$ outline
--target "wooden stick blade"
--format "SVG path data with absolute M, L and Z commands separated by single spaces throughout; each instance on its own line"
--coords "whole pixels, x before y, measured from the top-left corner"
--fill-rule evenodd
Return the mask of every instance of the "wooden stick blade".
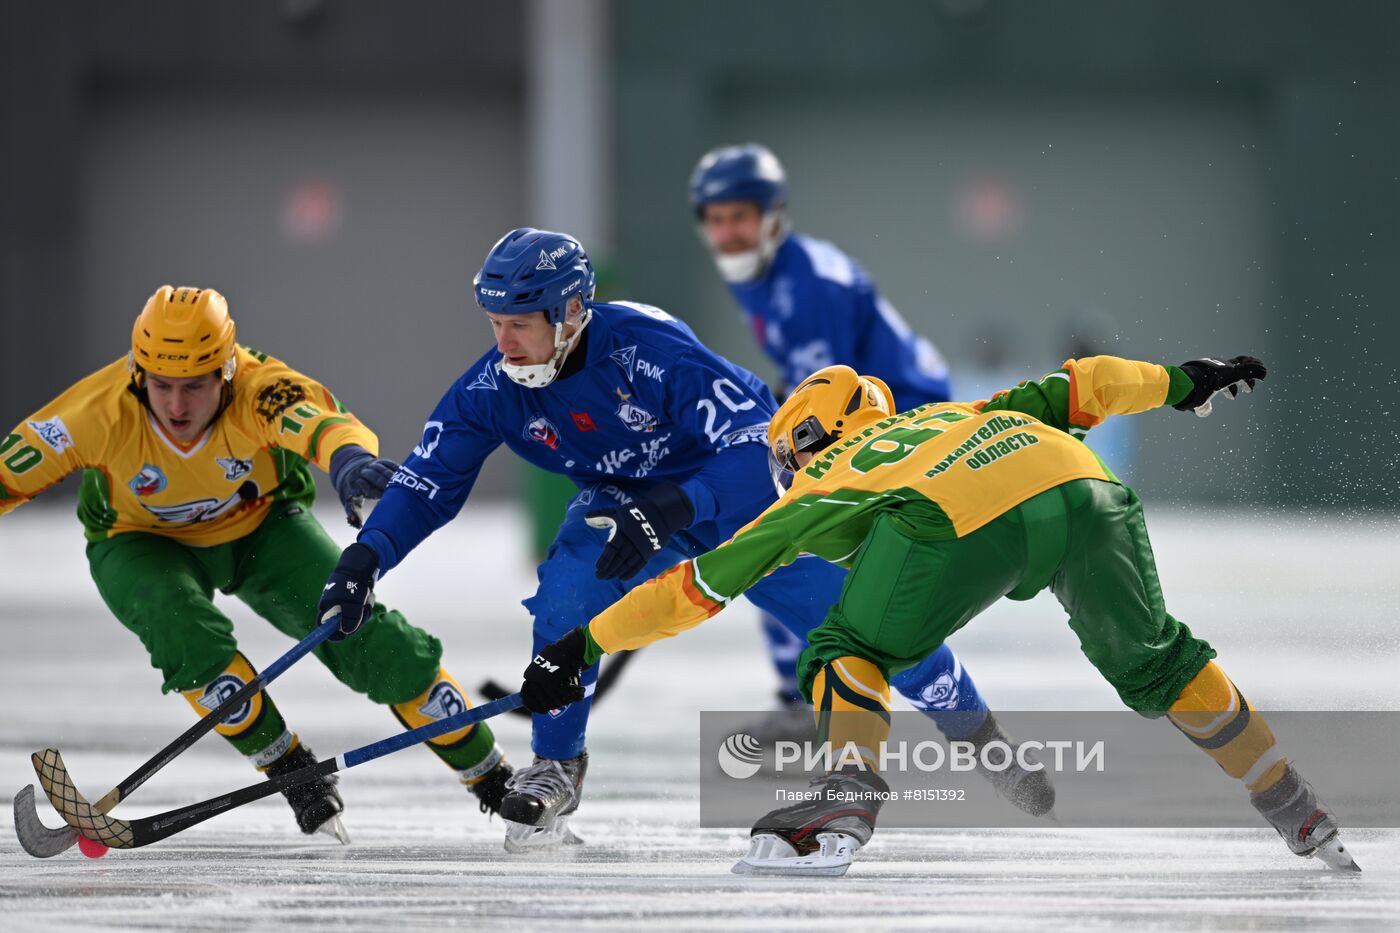
M 84 837 L 112 848 L 134 848 L 134 839 L 130 823 L 107 815 L 94 808 L 76 788 L 57 749 L 50 748 L 32 754 L 31 760 L 40 784 L 55 809 L 68 825 Z

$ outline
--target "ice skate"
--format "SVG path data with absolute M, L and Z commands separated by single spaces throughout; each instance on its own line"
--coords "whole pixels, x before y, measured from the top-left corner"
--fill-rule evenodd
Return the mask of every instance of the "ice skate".
M 752 830 L 749 851 L 731 870 L 737 874 L 827 877 L 843 876 L 849 868 L 854 855 L 872 836 L 879 811 L 889 791 L 888 784 L 876 773 L 853 770 L 834 773 L 813 779 L 810 784 L 812 799 L 770 812 L 756 822 Z
M 501 813 L 501 803 L 507 792 L 514 770 L 502 759 L 479 780 L 466 786 L 478 800 L 480 812 L 490 815 L 495 815 Z
M 792 697 L 780 690 L 777 696 L 777 706 L 768 713 L 739 730 L 750 735 L 762 745 L 769 747 L 780 741 L 803 743 L 815 743 L 817 739 L 814 714 L 811 706 L 801 699 Z
M 577 757 L 565 760 L 537 758 L 531 766 L 515 772 L 505 783 L 506 793 L 500 804 L 500 814 L 508 824 L 504 845 L 508 852 L 518 853 L 561 845 L 576 845 L 582 843 L 567 826 L 569 816 L 577 809 L 588 761 L 587 751 Z
M 1017 755 L 1019 744 L 1004 733 L 993 714 L 989 712 L 981 728 L 968 740 L 974 745 L 977 756 L 976 770 L 989 782 L 999 795 L 1027 814 L 1038 818 L 1050 814 L 1055 802 L 1055 789 L 1045 769 L 1030 771 L 1020 765 Z M 1000 741 L 1010 748 L 1012 756 L 1007 768 L 995 770 L 985 767 L 981 755 L 982 748 L 994 741 Z M 1039 761 L 1029 750 L 1023 757 L 1029 761 Z M 993 755 L 993 761 L 999 763 L 1000 757 Z
M 312 835 L 319 831 L 335 838 L 343 844 L 349 844 L 350 839 L 340 819 L 344 806 L 336 787 L 338 779 L 335 775 L 326 775 L 282 790 L 296 816 L 297 823 L 304 834 Z M 318 763 L 315 755 L 305 744 L 300 744 L 266 769 L 266 776 L 272 779 Z
M 1340 839 L 1338 825 L 1330 810 L 1320 804 L 1313 789 L 1290 764 L 1281 780 L 1261 793 L 1251 795 L 1251 803 L 1279 833 L 1294 854 L 1304 857 L 1316 857 L 1331 869 L 1358 872 L 1360 868 Z

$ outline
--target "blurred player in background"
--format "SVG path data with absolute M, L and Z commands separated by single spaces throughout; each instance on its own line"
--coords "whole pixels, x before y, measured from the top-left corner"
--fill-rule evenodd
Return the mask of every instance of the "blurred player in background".
M 772 395 L 758 378 L 707 350 L 685 325 L 658 308 L 624 301 L 594 302 L 594 271 L 580 243 L 564 234 L 521 228 L 508 233 L 492 248 L 474 282 L 475 300 L 484 309 L 497 342 L 449 388 L 426 424 L 423 439 L 394 476 L 377 508 L 328 581 L 319 612 L 339 612 L 347 632 L 360 625 L 373 582 L 460 511 L 487 456 L 501 443 L 535 466 L 570 477 L 578 487 L 546 558 L 538 567 L 539 588 L 524 604 L 531 614 L 536 652 L 607 607 L 639 582 L 717 545 L 771 504 L 775 496 L 767 470 L 766 426 L 776 407 Z M 536 762 L 514 774 L 502 806 L 508 851 L 571 842 L 567 819 L 578 807 L 588 761 L 585 733 L 597 671 L 592 665 L 583 674 L 582 698 L 565 709 L 535 710 L 532 743 Z M 844 570 L 811 556 L 776 571 L 749 590 L 749 599 L 801 636 L 818 624 L 841 590 Z M 913 692 L 939 695 L 947 718 L 979 722 L 975 744 L 1005 740 L 965 670 L 947 647 L 935 645 L 907 679 Z M 1021 808 L 1044 813 L 1053 803 L 1053 790 L 1042 773 L 1017 769 L 985 775 Z
M 754 825 L 749 853 L 734 867 L 738 873 L 840 875 L 871 836 L 888 787 L 877 772 L 889 731 L 889 676 L 913 663 L 1002 597 L 1025 601 L 1047 587 L 1063 605 L 1084 653 L 1130 708 L 1149 716 L 1167 715 L 1176 727 L 1247 789 L 1252 803 L 1297 855 L 1316 855 L 1332 868 L 1359 870 L 1339 839 L 1337 822 L 1281 752 L 1268 725 L 1214 661 L 1215 650 L 1166 611 L 1140 502 L 1080 439 L 1102 420 L 1167 405 L 1205 415 L 1217 393 L 1232 397 L 1266 376 L 1264 365 L 1250 357 L 1192 360 L 1176 368 L 1103 356 L 1067 361 L 1062 369 L 979 402 L 928 405 L 897 415 L 891 394 L 880 382 L 841 365 L 822 369 L 797 387 L 772 419 L 769 435 L 775 480 L 789 491 L 726 543 L 636 588 L 592 622 L 543 649 L 526 671 L 520 695 L 532 710 L 568 702 L 579 696 L 578 672 L 607 652 L 636 648 L 698 625 L 797 554 L 814 552 L 851 567 L 845 587 L 799 661 L 800 688 L 817 704 L 822 736 L 844 752 L 804 802 L 769 812 Z
M 786 212 L 786 172 L 769 149 L 753 143 L 712 149 L 698 162 L 690 181 L 690 201 L 704 242 L 760 345 L 783 373 L 779 399 L 819 368 L 839 363 L 882 380 L 893 392 L 898 411 L 951 398 L 947 367 L 933 344 L 912 331 L 859 265 L 833 244 L 792 231 Z M 810 736 L 812 717 L 797 688 L 795 664 L 805 645 L 766 612 L 762 617 L 763 631 L 780 680 L 777 709 L 769 718 L 748 730 L 760 741 Z M 936 708 L 945 698 L 939 695 L 922 696 L 895 684 L 920 709 Z
M 22 422 L 0 444 L 0 515 L 11 510 L 78 470 L 83 471 L 78 513 L 85 530 L 89 564 L 99 592 L 117 619 L 139 637 L 163 679 L 163 692 L 178 692 L 203 716 L 257 675 L 249 660 L 238 650 L 231 621 L 212 603 L 215 590 L 237 597 L 282 632 L 300 641 L 318 624 L 315 610 L 322 585 L 337 561 L 338 548 L 310 512 L 315 492 L 310 463 L 328 471 L 353 525 L 359 501 L 377 498 L 398 466 L 377 456 L 378 438 L 340 405 L 328 389 L 272 358 L 235 343 L 235 327 L 223 296 L 212 289 L 162 287 L 150 298 L 134 324 L 130 353 L 87 377 Z M 467 703 L 458 685 L 440 665 L 441 643 L 381 604 L 371 610 L 378 623 L 365 638 L 320 645 L 314 653 L 344 685 L 389 708 L 408 727 L 457 713 Z M 270 778 L 315 763 L 316 757 L 289 726 L 266 690 L 259 692 L 215 729 Z M 484 811 L 497 810 L 510 769 L 484 723 L 434 740 L 428 745 L 476 794 Z M 332 775 L 283 790 L 304 833 L 325 831 L 347 841 L 339 816 L 344 808 Z

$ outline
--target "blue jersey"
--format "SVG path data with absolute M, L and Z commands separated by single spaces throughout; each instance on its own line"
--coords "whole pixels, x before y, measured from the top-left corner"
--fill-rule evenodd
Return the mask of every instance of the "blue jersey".
M 378 554 L 381 574 L 396 565 L 413 547 L 460 512 L 487 456 L 501 444 L 542 469 L 566 475 L 581 487 L 604 480 L 623 490 L 640 490 L 660 482 L 679 484 L 695 509 L 695 524 L 716 519 L 722 512 L 736 516 L 733 528 L 762 511 L 775 495 L 764 468 L 767 425 L 775 409 L 774 399 L 760 378 L 718 356 L 701 344 L 689 327 L 659 309 L 629 302 L 591 304 L 593 315 L 585 330 L 584 366 L 540 389 L 518 385 L 499 370 L 503 354 L 492 348 L 448 389 L 426 424 L 422 441 L 401 465 L 358 538 Z
M 894 308 L 879 293 L 863 269 L 832 244 L 793 233 L 779 246 L 769 270 L 756 281 L 729 284 L 765 351 L 781 369 L 788 387 L 795 386 L 817 369 L 839 363 L 882 379 L 890 386 L 900 412 L 928 402 L 949 401 L 950 388 L 946 365 L 930 342 L 913 332 Z

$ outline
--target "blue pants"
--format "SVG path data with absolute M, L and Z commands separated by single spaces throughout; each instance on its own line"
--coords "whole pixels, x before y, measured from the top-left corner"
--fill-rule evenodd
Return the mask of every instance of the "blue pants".
M 713 549 L 753 516 L 727 516 L 718 521 L 700 523 L 676 534 L 664 549 L 634 577 L 626 580 L 597 580 L 595 564 L 607 537 L 607 530 L 589 527 L 583 518 L 587 512 L 628 502 L 627 493 L 610 484 L 593 484 L 574 496 L 544 561 L 538 566 L 538 591 L 522 603 L 532 616 L 535 652 L 601 612 L 635 586 L 681 562 Z M 838 602 L 846 570 L 808 555 L 774 571 L 745 593 L 750 602 L 776 619 L 805 646 L 807 633 L 823 621 L 829 608 Z M 936 718 L 945 711 L 965 714 L 947 720 L 951 737 L 962 738 L 979 728 L 982 717 L 964 715 L 987 709 L 973 681 L 946 644 L 922 662 L 896 676 L 891 683 L 917 707 Z M 597 670 L 596 666 L 584 672 L 585 699 L 555 713 L 534 715 L 532 749 L 540 757 L 566 759 L 582 753 Z

